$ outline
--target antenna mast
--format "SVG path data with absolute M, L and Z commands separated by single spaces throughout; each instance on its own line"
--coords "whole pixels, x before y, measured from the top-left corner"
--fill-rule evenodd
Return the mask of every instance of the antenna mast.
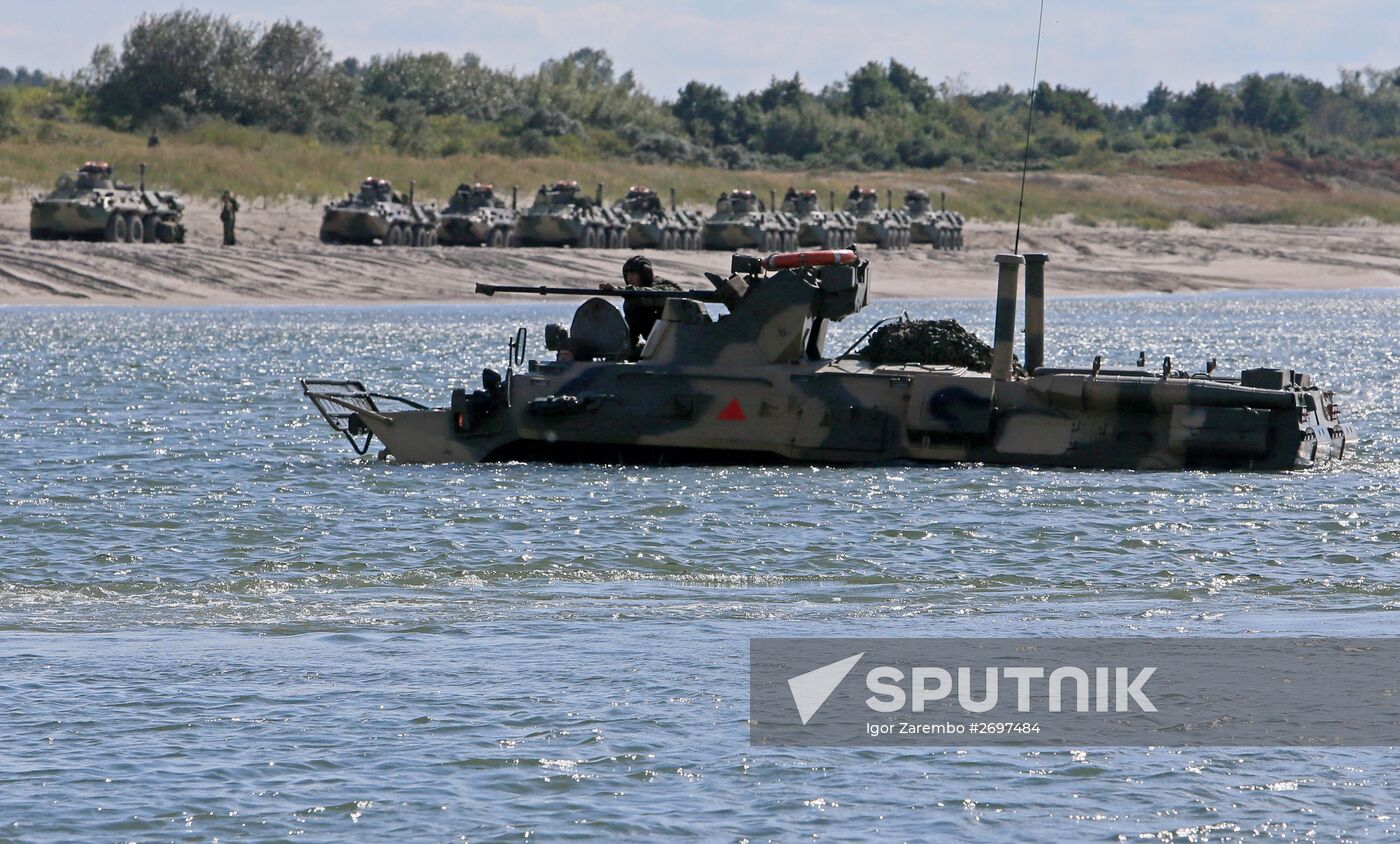
M 1033 115 L 1038 73 L 1038 59 L 1043 21 L 1044 0 L 1040 0 L 1035 53 L 1033 67 L 1032 83 L 1028 99 L 1028 110 L 1026 136 L 1023 158 L 1023 166 L 1018 203 L 1018 209 L 1013 254 L 1019 254 L 1019 244 L 1029 157 Z

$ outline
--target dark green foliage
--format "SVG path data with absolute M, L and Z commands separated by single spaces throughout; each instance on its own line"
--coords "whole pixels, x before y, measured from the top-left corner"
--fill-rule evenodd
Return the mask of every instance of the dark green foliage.
M 0 88 L 12 87 L 44 87 L 55 81 L 39 69 L 31 70 L 23 66 L 17 66 L 14 70 L 0 65 Z
M 967 367 L 974 371 L 985 372 L 990 369 L 992 361 L 992 348 L 953 319 L 939 320 L 900 320 L 883 324 L 873 332 L 866 345 L 857 353 L 860 359 L 877 364 L 895 364 L 908 363 Z
M 1188 132 L 1197 133 L 1206 131 L 1215 127 L 1222 117 L 1229 112 L 1229 98 L 1213 85 L 1201 81 L 1192 92 L 1179 100 L 1176 105 L 1176 115 L 1184 129 Z
M 142 16 L 125 36 L 121 50 L 97 47 L 88 67 L 58 85 L 69 108 L 121 129 L 177 133 L 212 118 L 315 136 L 338 143 L 383 145 L 421 155 L 496 152 L 532 155 L 630 156 L 648 162 L 719 164 L 736 169 L 779 167 L 866 169 L 1004 166 L 1020 161 L 1029 97 L 1010 86 L 970 93 L 959 79 L 936 85 L 899 61 L 870 62 L 820 91 L 809 90 L 799 75 L 774 79 L 762 90 L 731 95 L 716 85 L 690 81 L 668 102 L 647 93 L 603 51 L 583 48 L 525 74 L 488 68 L 471 52 L 456 60 L 443 52 L 378 54 L 367 61 L 333 59 L 317 29 L 289 20 L 266 26 L 239 23 L 228 17 L 185 10 Z M 1037 116 L 1032 151 L 1040 167 L 1072 159 L 1078 166 L 1092 166 L 1104 156 L 1187 150 L 1246 158 L 1274 155 L 1391 156 L 1400 132 L 1400 69 L 1344 71 L 1335 87 L 1301 77 L 1249 75 L 1231 86 L 1202 83 L 1181 94 L 1158 83 L 1139 107 L 1102 104 L 1088 91 L 1040 82 L 1032 102 Z M 38 71 L 0 69 L 0 87 L 54 83 Z

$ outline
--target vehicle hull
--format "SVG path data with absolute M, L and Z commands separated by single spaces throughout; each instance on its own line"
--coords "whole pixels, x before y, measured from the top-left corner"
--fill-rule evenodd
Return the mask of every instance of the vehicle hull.
M 955 367 L 870 365 L 852 361 L 752 368 L 682 368 L 601 362 L 545 364 L 509 377 L 509 404 L 501 390 L 490 412 L 472 420 L 449 408 L 361 414 L 361 422 L 381 440 L 386 454 L 406 463 L 469 462 L 528 459 L 634 462 L 807 463 L 968 462 L 1039 467 L 1164 470 L 1198 469 L 1284 470 L 1338 458 L 1355 450 L 1355 428 L 1330 420 L 1317 388 L 1256 389 L 1225 379 L 1171 378 L 1058 369 L 1002 382 Z

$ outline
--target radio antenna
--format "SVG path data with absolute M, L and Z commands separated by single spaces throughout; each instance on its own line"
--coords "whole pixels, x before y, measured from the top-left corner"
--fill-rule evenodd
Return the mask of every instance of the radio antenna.
M 1043 22 L 1044 0 L 1040 0 L 1036 42 L 1033 66 L 1032 83 L 1028 100 L 1028 112 L 1025 144 L 1023 156 L 1023 167 L 1020 188 L 1013 254 L 1019 254 L 1019 244 L 1029 157 L 1034 107 L 1037 88 L 1038 60 Z

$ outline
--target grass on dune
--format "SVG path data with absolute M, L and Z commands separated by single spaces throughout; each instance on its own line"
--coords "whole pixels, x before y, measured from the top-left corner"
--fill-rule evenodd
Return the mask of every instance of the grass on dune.
M 186 133 L 164 137 L 159 147 L 148 150 L 145 137 L 80 123 L 43 121 L 0 143 L 0 193 L 9 196 L 52 184 L 57 175 L 90 158 L 111 161 L 121 178 L 135 182 L 139 162 L 147 162 L 150 182 L 196 197 L 213 197 L 226 188 L 246 198 L 291 199 L 314 204 L 349 191 L 366 175 L 385 176 L 403 190 L 415 179 L 419 198 L 445 200 L 460 181 L 491 181 L 507 195 L 511 185 L 519 186 L 522 205 L 529 203 L 538 185 L 561 178 L 577 178 L 590 193 L 602 181 L 609 203 L 632 184 L 648 184 L 664 194 L 674 186 L 682 203 L 710 207 L 719 193 L 732 187 L 750 187 L 767 201 L 770 190 L 782 194 L 789 185 L 819 189 L 824 205 L 831 190 L 840 200 L 855 182 L 894 192 L 897 203 L 904 189 L 916 187 L 947 193 L 949 207 L 982 220 L 1012 220 L 1016 215 L 1020 173 L 968 171 L 839 172 L 730 171 L 713 168 L 639 164 L 623 160 L 582 160 L 481 155 L 417 158 L 379 149 L 337 147 L 306 138 L 217 122 L 206 123 Z M 1159 229 L 1181 220 L 1209 227 L 1230 222 L 1290 224 L 1339 224 L 1362 218 L 1400 224 L 1400 193 L 1352 184 L 1333 184 L 1329 189 L 1299 192 L 1252 186 L 1215 185 L 1171 178 L 1118 161 L 1105 164 L 1099 173 L 1031 172 L 1024 201 L 1027 220 L 1042 220 L 1065 213 L 1086 224 L 1120 224 Z

